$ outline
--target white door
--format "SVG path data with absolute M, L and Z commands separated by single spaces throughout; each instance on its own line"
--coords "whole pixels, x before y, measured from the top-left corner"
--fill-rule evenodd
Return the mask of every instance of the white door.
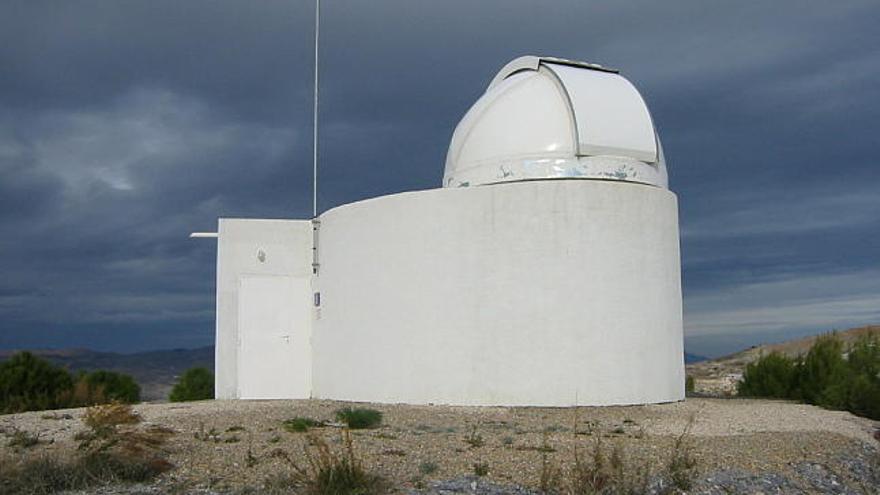
M 309 279 L 289 276 L 241 276 L 239 291 L 239 308 L 238 397 L 244 399 L 310 398 L 311 390 L 311 288 Z

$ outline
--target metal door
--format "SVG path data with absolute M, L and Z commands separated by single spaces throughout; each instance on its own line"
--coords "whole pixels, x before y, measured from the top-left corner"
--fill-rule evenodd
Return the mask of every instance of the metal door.
M 239 304 L 238 397 L 244 399 L 310 398 L 311 389 L 311 288 L 309 279 L 289 276 L 241 276 L 239 291 Z

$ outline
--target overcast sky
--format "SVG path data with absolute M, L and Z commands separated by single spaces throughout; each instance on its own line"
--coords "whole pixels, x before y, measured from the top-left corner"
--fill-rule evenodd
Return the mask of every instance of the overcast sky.
M 680 198 L 687 347 L 691 353 L 716 354 L 761 341 L 880 322 L 880 171 L 877 155 L 880 114 L 880 2 L 719 2 L 323 0 L 322 8 L 322 113 L 320 210 L 380 194 L 439 187 L 451 130 L 502 65 L 521 54 L 547 54 L 618 67 L 645 95 L 663 141 L 672 187 Z M 0 348 L 73 346 L 125 351 L 213 344 L 215 241 L 187 239 L 190 231 L 214 231 L 217 217 L 309 218 L 311 210 L 311 110 L 313 1 L 23 1 L 5 0 L 0 7 Z

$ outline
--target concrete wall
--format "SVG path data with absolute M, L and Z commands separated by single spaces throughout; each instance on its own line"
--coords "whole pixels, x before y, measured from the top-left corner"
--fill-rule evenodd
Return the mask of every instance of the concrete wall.
M 239 385 L 240 368 L 239 355 L 241 338 L 239 317 L 242 280 L 258 281 L 260 277 L 291 277 L 293 281 L 310 281 L 312 274 L 312 222 L 304 220 L 220 219 L 218 229 L 216 339 L 215 362 L 215 397 L 219 399 L 239 398 L 241 391 Z M 265 370 L 266 380 L 286 385 L 299 381 L 303 377 L 296 376 L 285 379 L 284 373 L 299 364 L 311 369 L 311 362 L 303 363 L 303 359 L 310 359 L 312 353 L 309 340 L 311 328 L 277 328 L 303 321 L 302 314 L 308 312 L 305 324 L 311 324 L 311 304 L 310 292 L 292 290 L 296 300 L 275 294 L 251 294 L 250 298 L 258 303 L 263 297 L 296 307 L 293 313 L 279 302 L 272 303 L 270 308 L 255 307 L 265 325 L 254 326 L 258 319 L 254 318 L 248 321 L 255 332 L 263 331 L 277 333 L 291 332 L 295 334 L 290 353 L 281 350 L 273 357 L 262 355 L 259 364 Z M 295 284 L 257 284 L 245 284 L 256 287 L 290 287 L 297 288 Z M 279 313 L 280 318 L 262 314 L 274 310 Z M 271 393 L 271 389 L 260 389 L 259 394 Z M 244 397 L 255 396 L 245 391 Z M 295 393 L 285 389 L 284 394 Z
M 314 325 L 313 397 L 385 402 L 555 406 L 629 404 L 683 400 L 684 394 L 679 243 L 676 197 L 666 189 L 624 182 L 580 180 L 549 180 L 456 189 L 439 189 L 386 196 L 335 208 L 322 215 L 319 248 L 321 268 L 316 283 L 323 303 Z

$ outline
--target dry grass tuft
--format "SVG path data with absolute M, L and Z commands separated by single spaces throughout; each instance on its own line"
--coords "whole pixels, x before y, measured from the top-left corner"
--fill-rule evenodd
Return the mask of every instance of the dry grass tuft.
M 114 429 L 121 425 L 127 425 L 141 423 L 141 417 L 132 409 L 131 405 L 117 402 L 112 403 L 93 406 L 87 409 L 83 418 L 83 422 L 90 428 L 95 431 L 99 430 Z
M 695 420 L 692 416 L 682 433 L 676 438 L 667 468 L 666 467 L 667 475 L 673 487 L 679 490 L 686 492 L 692 488 L 697 462 L 693 454 L 690 442 L 690 431 Z
M 292 474 L 274 476 L 266 481 L 264 488 L 267 493 L 294 493 L 308 495 L 370 495 L 386 493 L 389 487 L 386 481 L 381 477 L 366 471 L 355 455 L 351 435 L 348 429 L 342 429 L 342 450 L 335 452 L 323 438 L 311 434 L 304 447 L 304 452 L 307 463 L 304 467 L 298 464 L 282 451 L 275 456 L 287 460 L 293 470 Z
M 469 433 L 465 436 L 464 441 L 472 448 L 478 448 L 484 446 L 485 442 L 482 436 L 478 431 L 478 427 L 475 425 L 473 425 Z

